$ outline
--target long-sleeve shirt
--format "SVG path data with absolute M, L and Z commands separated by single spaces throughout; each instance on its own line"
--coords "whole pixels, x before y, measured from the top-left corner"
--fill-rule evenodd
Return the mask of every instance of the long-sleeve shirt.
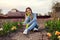
M 37 22 L 37 17 L 35 13 L 32 13 L 33 18 L 30 22 L 30 16 L 26 16 L 24 23 L 25 24 L 29 24 L 29 25 L 33 23 L 34 22 L 38 23 Z

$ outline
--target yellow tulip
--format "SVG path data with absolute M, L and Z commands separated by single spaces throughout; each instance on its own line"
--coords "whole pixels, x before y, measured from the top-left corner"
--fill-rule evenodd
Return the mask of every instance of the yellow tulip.
M 47 36 L 50 37 L 52 36 L 51 33 L 47 33 Z
M 58 18 L 58 22 L 60 19 L 60 18 Z
M 10 29 L 12 30 L 16 30 L 17 29 L 16 26 L 14 26 Z
M 60 36 L 57 37 L 60 39 Z
M 58 31 L 56 31 L 55 34 L 56 36 L 58 33 Z
M 44 25 L 47 26 L 47 23 Z
M 0 28 L 0 31 L 4 30 L 2 29 L 4 28 Z
M 56 35 L 60 35 L 60 32 L 56 31 L 55 34 Z

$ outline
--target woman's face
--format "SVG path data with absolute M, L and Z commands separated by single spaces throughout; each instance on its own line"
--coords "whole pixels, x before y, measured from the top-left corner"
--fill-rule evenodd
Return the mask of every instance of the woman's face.
M 31 10 L 29 9 L 27 9 L 27 12 L 31 14 Z

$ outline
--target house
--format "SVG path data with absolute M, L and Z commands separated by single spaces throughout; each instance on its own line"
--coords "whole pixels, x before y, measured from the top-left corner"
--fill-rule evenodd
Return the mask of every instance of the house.
M 7 13 L 6 16 L 11 17 L 24 17 L 25 16 L 25 12 L 20 11 L 16 9 L 13 9 Z

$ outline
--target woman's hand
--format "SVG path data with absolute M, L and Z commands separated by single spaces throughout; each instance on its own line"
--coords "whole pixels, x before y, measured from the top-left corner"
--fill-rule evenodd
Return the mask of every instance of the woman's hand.
M 29 16 L 32 15 L 28 12 L 27 11 L 26 16 Z

